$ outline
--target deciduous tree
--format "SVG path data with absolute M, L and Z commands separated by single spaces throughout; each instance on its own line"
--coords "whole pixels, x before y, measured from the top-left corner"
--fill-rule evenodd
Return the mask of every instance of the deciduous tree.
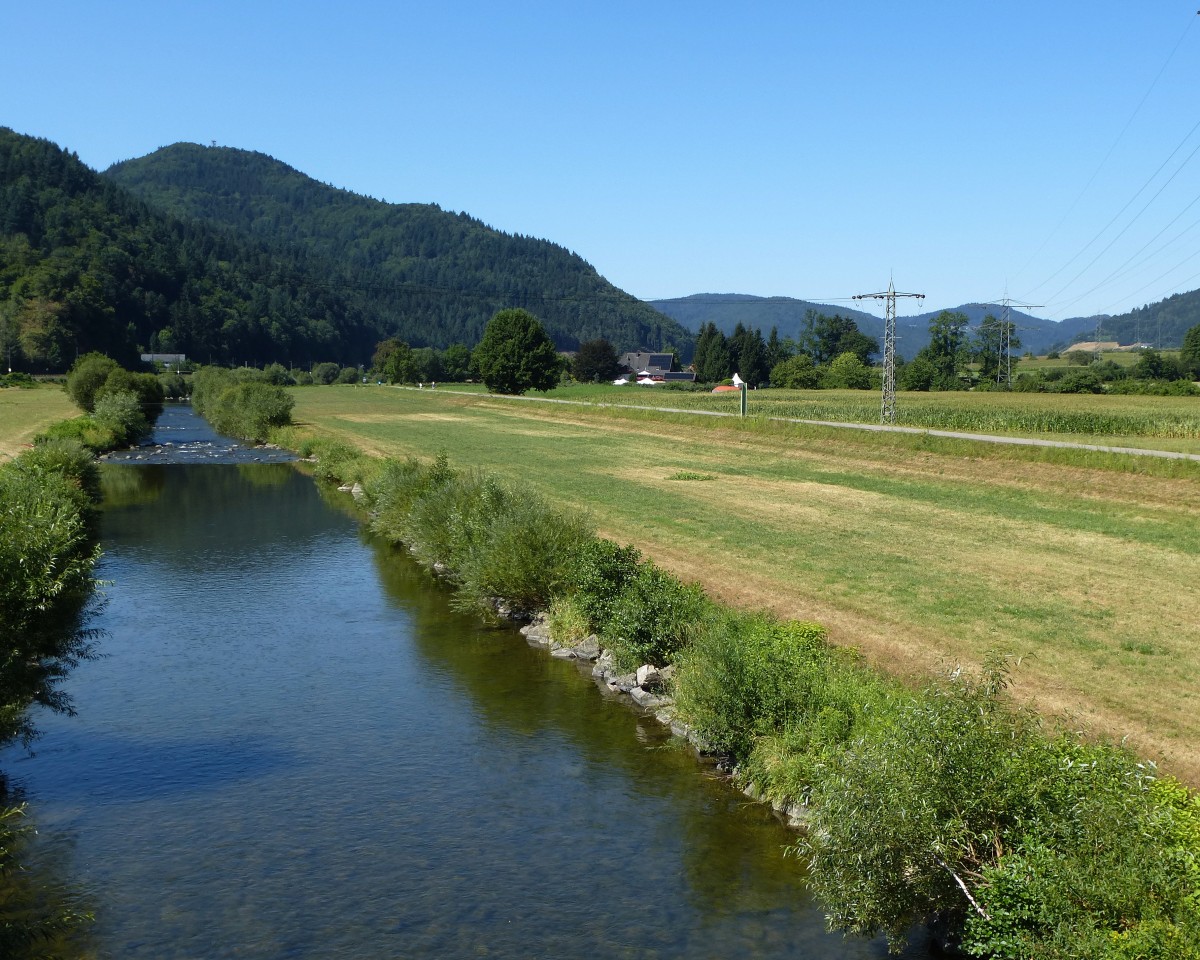
M 605 338 L 598 338 L 581 344 L 572 362 L 572 375 L 581 382 L 602 382 L 614 379 L 620 371 L 618 354 L 614 346 Z
M 537 318 L 524 309 L 515 308 L 498 311 L 489 322 L 482 338 L 473 355 L 474 363 L 485 384 L 495 393 L 519 395 L 531 389 L 545 391 L 553 388 L 559 382 L 562 366 L 553 342 Z

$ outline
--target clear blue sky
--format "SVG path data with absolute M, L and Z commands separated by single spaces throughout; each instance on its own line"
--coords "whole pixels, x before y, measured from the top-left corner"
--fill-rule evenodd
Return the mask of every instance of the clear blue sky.
M 182 140 L 264 151 L 323 182 L 393 202 L 435 202 L 509 232 L 551 239 L 580 254 L 616 285 L 644 299 L 712 292 L 782 295 L 830 302 L 887 288 L 926 293 L 927 310 L 1005 296 L 1046 306 L 1029 312 L 1058 319 L 1127 309 L 1200 286 L 1200 135 L 1200 20 L 1197 0 L 1067 0 L 711 3 L 707 2 L 342 2 L 7 0 L 0 9 L 5 39 L 0 85 L 0 124 L 64 145 L 96 170 Z

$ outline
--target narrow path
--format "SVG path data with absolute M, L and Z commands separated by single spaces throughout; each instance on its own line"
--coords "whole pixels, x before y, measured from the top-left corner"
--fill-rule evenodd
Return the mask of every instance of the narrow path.
M 1200 454 L 1161 450 L 1091 444 L 1034 438 L 971 433 L 891 425 L 854 423 L 779 417 L 765 417 L 767 421 L 874 432 L 899 433 L 1008 445 L 1057 448 L 1200 462 Z M 728 418 L 741 418 L 737 413 L 644 405 L 600 403 L 588 401 L 540 397 L 487 394 L 439 388 L 439 392 L 474 397 L 602 408 L 639 410 L 656 412 Z M 411 387 L 395 387 L 396 389 L 417 390 Z

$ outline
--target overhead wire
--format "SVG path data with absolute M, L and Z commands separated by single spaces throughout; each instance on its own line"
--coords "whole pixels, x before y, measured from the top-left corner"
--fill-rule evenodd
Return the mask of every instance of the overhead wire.
M 1026 262 L 1014 275 L 1014 279 L 1024 273 L 1051 240 L 1068 220 L 1080 201 L 1087 192 L 1118 146 L 1150 96 L 1186 38 L 1200 12 L 1196 11 L 1198 15 L 1190 17 L 1182 33 L 1156 75 L 1104 156 L 1057 224 L 1030 256 Z M 1035 291 L 1051 281 L 1076 258 L 1073 258 L 1058 271 L 1033 289 Z
M 1091 267 L 1095 265 L 1102 256 L 1110 250 L 1113 246 L 1141 217 L 1146 211 L 1162 193 L 1174 180 L 1178 175 L 1196 155 L 1200 150 L 1200 142 L 1197 145 L 1183 162 L 1160 187 L 1158 190 L 1134 216 L 1109 242 L 1102 250 L 1065 285 L 1049 298 L 1051 301 L 1057 299 L 1062 293 L 1083 276 Z M 1191 132 L 1187 135 L 1190 139 Z M 1179 150 L 1177 148 L 1172 155 Z M 1127 209 L 1128 205 L 1121 210 Z M 1199 122 L 1196 127 L 1200 127 Z M 1193 132 L 1197 128 L 1193 127 Z M 1154 176 L 1157 176 L 1157 170 Z

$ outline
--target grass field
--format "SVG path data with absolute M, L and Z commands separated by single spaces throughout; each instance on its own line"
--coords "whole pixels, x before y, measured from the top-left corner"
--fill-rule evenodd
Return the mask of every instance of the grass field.
M 334 387 L 296 390 L 295 418 L 307 430 L 348 440 L 373 453 L 430 457 L 442 451 L 457 465 L 475 465 L 531 484 L 549 498 L 588 510 L 601 534 L 638 547 L 671 570 L 731 603 L 824 623 L 837 643 L 858 647 L 874 664 L 909 676 L 952 663 L 976 663 L 991 649 L 1021 657 L 1016 690 L 1076 727 L 1126 739 L 1190 783 L 1200 783 L 1200 544 L 1200 464 L 1073 451 L 1002 447 L 922 436 L 882 434 L 620 409 L 528 402 L 436 391 Z M 1142 407 L 1146 398 L 1120 398 L 1122 415 L 1194 417 L 1179 400 Z M 992 396 L 949 395 L 949 400 L 985 407 Z M 671 393 L 670 406 L 678 400 L 705 396 Z
M 31 443 L 33 436 L 53 423 L 76 416 L 78 412 L 61 387 L 53 385 L 43 385 L 33 389 L 0 388 L 0 463 L 15 456 Z

